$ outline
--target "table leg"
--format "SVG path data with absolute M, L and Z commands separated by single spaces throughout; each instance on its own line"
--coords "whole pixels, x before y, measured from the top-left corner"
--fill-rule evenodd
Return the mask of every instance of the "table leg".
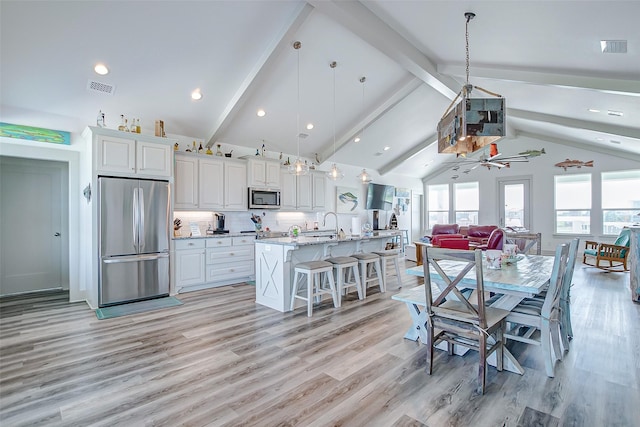
M 422 343 L 426 343 L 426 334 L 424 325 L 426 324 L 426 315 L 425 311 L 420 309 L 420 307 L 416 304 L 406 302 L 407 307 L 408 309 L 413 323 L 403 338 L 415 341 L 419 339 Z

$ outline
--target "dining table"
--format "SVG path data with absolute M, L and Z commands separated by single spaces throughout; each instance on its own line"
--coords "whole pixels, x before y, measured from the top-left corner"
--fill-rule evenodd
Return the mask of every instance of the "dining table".
M 486 261 L 483 260 L 483 276 L 485 292 L 490 292 L 495 295 L 488 301 L 490 306 L 511 311 L 525 298 L 534 296 L 542 292 L 548 285 L 550 279 L 554 261 L 554 256 L 536 255 L 519 255 L 516 259 L 498 269 L 490 269 L 486 267 Z M 426 343 L 426 298 L 424 284 L 416 287 L 402 290 L 391 298 L 405 303 L 413 323 L 403 338 Z M 503 363 L 505 369 L 515 373 L 524 374 L 524 370 L 510 351 L 505 347 Z M 453 279 L 466 263 L 458 261 L 441 261 L 440 264 L 448 276 Z M 476 288 L 476 275 L 474 266 L 461 281 L 458 288 Z M 434 296 L 447 286 L 435 270 L 430 269 Z M 423 265 L 407 268 L 406 273 L 415 276 L 424 277 Z M 490 365 L 496 366 L 496 355 L 494 351 L 487 360 Z M 460 355 L 465 353 L 468 349 L 456 345 L 455 353 Z M 440 343 L 445 346 L 440 348 L 446 349 L 446 343 Z

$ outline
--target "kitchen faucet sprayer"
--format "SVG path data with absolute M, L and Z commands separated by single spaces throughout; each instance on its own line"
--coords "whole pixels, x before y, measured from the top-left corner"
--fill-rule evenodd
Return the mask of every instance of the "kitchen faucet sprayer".
M 325 212 L 323 219 L 323 226 L 326 226 L 326 217 L 331 214 L 335 217 L 335 228 L 336 238 L 339 232 L 338 225 L 338 221 L 337 214 L 334 212 L 330 211 L 326 213 Z

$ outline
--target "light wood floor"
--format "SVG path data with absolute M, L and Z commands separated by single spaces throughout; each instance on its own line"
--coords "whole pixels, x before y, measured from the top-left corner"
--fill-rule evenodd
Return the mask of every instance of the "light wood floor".
M 556 366 L 556 378 L 546 378 L 539 348 L 517 343 L 508 344 L 527 371 L 523 376 L 488 368 L 488 387 L 485 396 L 476 395 L 477 353 L 448 357 L 443 351 L 435 357 L 433 375 L 424 374 L 424 346 L 402 339 L 411 322 L 405 305 L 390 299 L 395 289 L 382 294 L 372 289 L 364 302 L 350 295 L 339 310 L 326 303 L 317 308 L 309 320 L 304 309 L 285 314 L 254 304 L 254 286 L 244 284 L 178 295 L 185 305 L 153 312 L 100 321 L 85 303 L 70 304 L 66 293 L 1 298 L 0 391 L 0 423 L 4 426 L 179 426 L 607 426 L 638 426 L 640 421 L 640 305 L 631 302 L 627 275 L 577 267 L 574 279 L 572 310 L 575 337 L 568 355 Z M 405 287 L 417 285 L 417 279 L 405 276 Z

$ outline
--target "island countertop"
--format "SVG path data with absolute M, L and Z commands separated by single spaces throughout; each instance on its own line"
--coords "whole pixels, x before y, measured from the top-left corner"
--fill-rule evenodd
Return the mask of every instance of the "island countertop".
M 325 244 L 346 242 L 359 241 L 366 241 L 374 239 L 386 239 L 401 235 L 400 231 L 390 230 L 382 230 L 371 236 L 362 236 L 348 235 L 344 238 L 336 238 L 332 236 L 324 236 L 312 237 L 301 235 L 296 238 L 286 237 L 260 239 L 255 243 L 266 244 L 304 246 Z

